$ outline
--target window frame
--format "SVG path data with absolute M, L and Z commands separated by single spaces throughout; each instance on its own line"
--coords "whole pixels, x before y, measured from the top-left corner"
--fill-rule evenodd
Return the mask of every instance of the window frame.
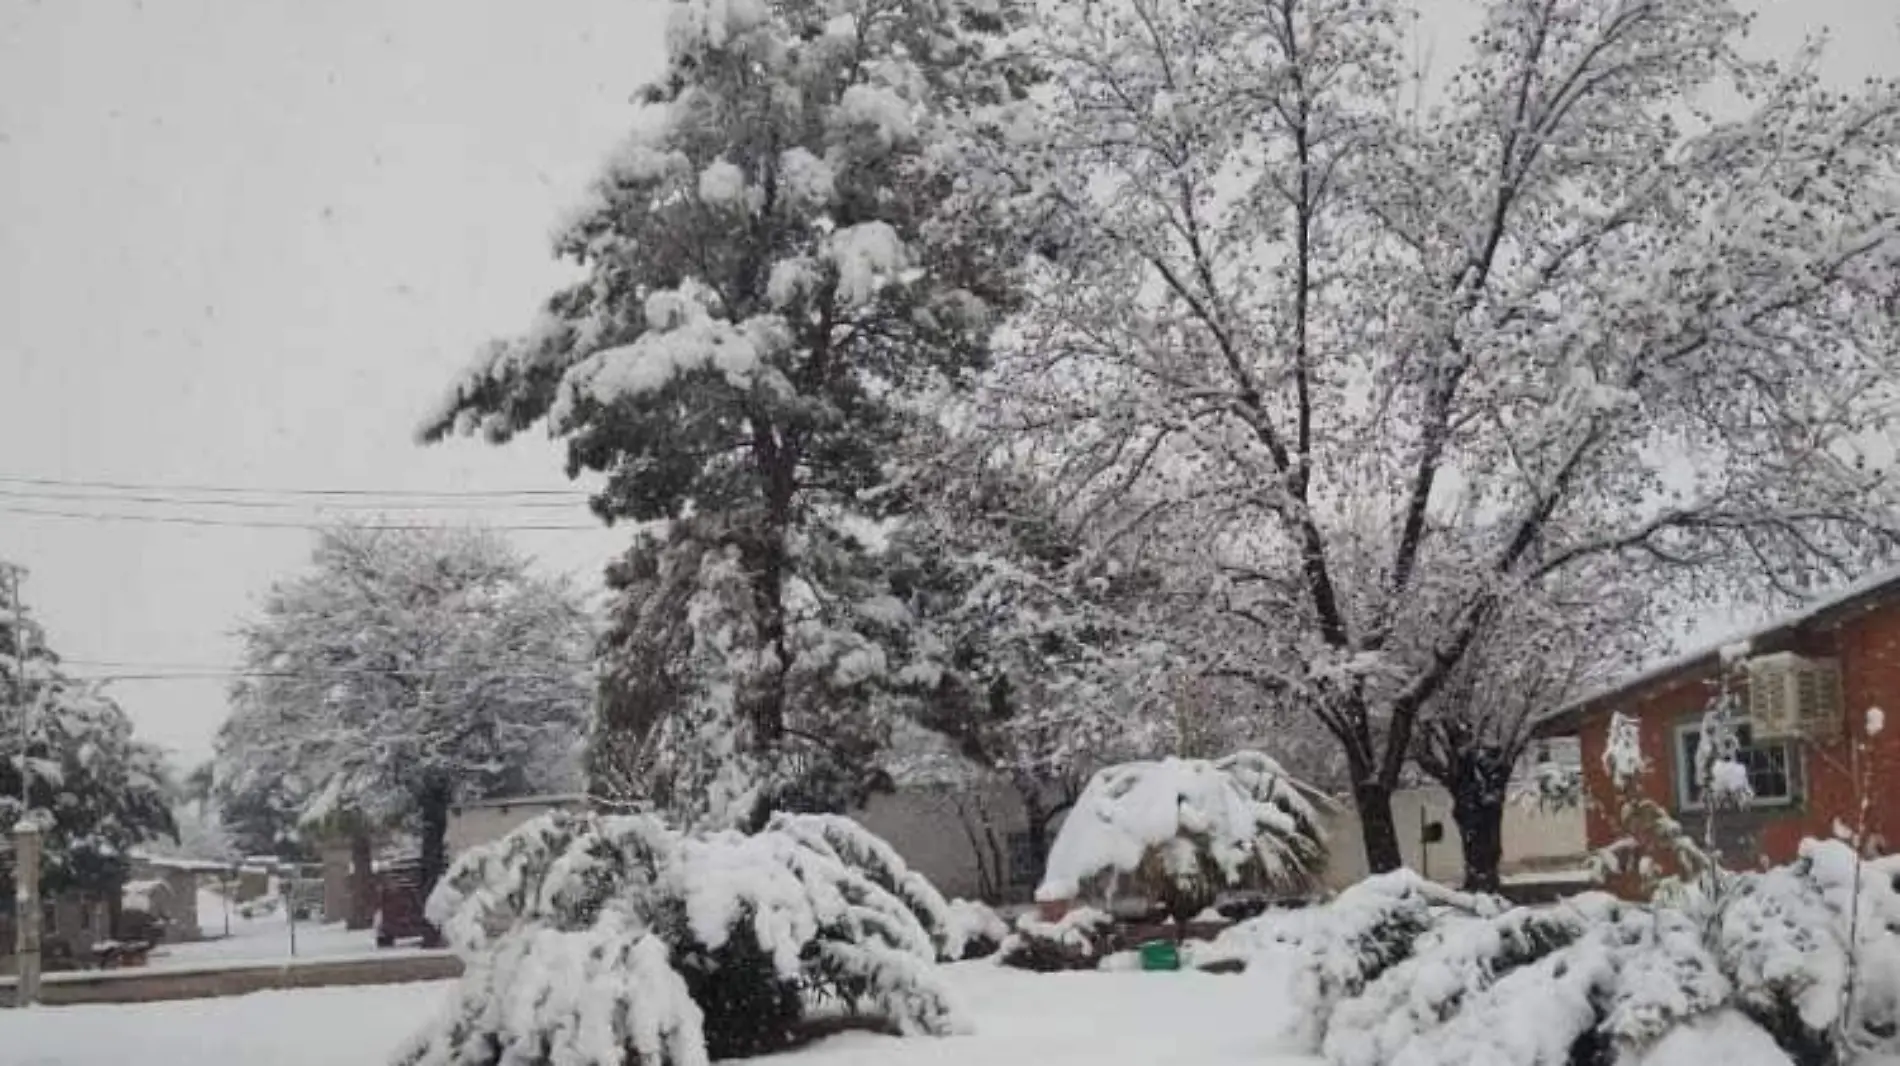
M 1707 809 L 1701 801 L 1691 799 L 1694 769 L 1688 746 L 1688 738 L 1693 735 L 1699 738 L 1702 730 L 1700 717 L 1677 723 L 1672 734 L 1672 754 L 1675 771 L 1675 798 L 1678 810 L 1700 812 Z M 1758 794 L 1745 809 L 1794 807 L 1804 796 L 1804 776 L 1801 771 L 1800 748 L 1796 741 L 1788 739 L 1757 743 L 1751 739 L 1746 747 L 1751 749 L 1777 747 L 1784 752 L 1784 776 L 1787 782 L 1787 794 L 1777 797 L 1765 797 Z M 1737 729 L 1748 729 L 1746 723 L 1739 723 Z

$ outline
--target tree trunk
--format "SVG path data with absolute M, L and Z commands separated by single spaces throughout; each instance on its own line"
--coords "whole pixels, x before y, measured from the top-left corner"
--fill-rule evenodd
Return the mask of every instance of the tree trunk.
M 351 834 L 350 847 L 349 906 L 346 918 L 346 929 L 351 930 L 367 929 L 373 924 L 376 907 L 376 897 L 373 873 L 373 854 L 372 841 L 368 832 L 360 830 Z
M 1500 885 L 1500 866 L 1502 855 L 1502 824 L 1511 764 L 1505 753 L 1495 746 L 1482 746 L 1456 759 L 1452 786 L 1454 819 L 1458 826 L 1464 857 L 1466 890 L 1496 893 Z
M 1018 788 L 1025 814 L 1025 832 L 1033 866 L 1028 872 L 1031 890 L 1039 886 L 1043 876 L 1049 846 L 1047 821 L 1049 816 L 1045 811 L 1039 789 L 1032 783 Z
M 421 846 L 420 864 L 421 898 L 425 904 L 446 868 L 446 833 L 450 803 L 450 791 L 445 783 L 435 782 L 425 786 L 420 798 Z M 431 947 L 438 946 L 440 942 L 439 934 L 433 928 L 424 937 L 424 946 Z
M 1502 802 L 1465 803 L 1454 801 L 1453 816 L 1458 828 L 1464 859 L 1464 890 L 1471 892 L 1497 893 L 1500 887 L 1500 867 L 1502 848 L 1502 827 L 1504 811 Z
M 1355 803 L 1359 815 L 1368 872 L 1373 874 L 1389 872 L 1401 868 L 1403 861 L 1392 806 L 1392 788 L 1380 780 L 1362 777 L 1354 790 Z

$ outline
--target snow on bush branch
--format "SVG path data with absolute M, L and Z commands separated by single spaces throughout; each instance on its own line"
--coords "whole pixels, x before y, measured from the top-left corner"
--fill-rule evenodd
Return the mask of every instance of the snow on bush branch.
M 1612 1062 L 1638 1062 L 1665 1042 L 1695 1044 L 1709 1027 L 1748 1034 L 1755 1045 L 1781 1049 L 1763 1062 L 1832 1063 L 1900 1049 L 1900 858 L 1860 861 L 1846 844 L 1809 840 L 1794 863 L 1764 872 L 1734 875 L 1718 898 L 1695 895 L 1638 905 L 1595 892 L 1545 908 L 1506 908 L 1502 900 L 1446 894 L 1404 871 L 1367 880 L 1324 907 L 1271 913 L 1226 931 L 1207 956 L 1237 958 L 1282 984 L 1297 1028 L 1285 1036 L 1321 1052 L 1332 1066 L 1592 1066 Z
M 649 817 L 557 813 L 538 819 L 459 859 L 429 900 L 428 913 L 468 964 L 450 1012 L 398 1058 L 406 1066 L 466 1066 L 521 1062 L 692 1064 L 783 1047 L 793 1039 L 806 1005 L 814 998 L 834 999 L 903 1033 L 947 1033 L 961 1026 L 960 1014 L 934 970 L 950 910 L 934 889 L 906 868 L 886 844 L 845 819 L 781 814 L 762 833 L 683 834 Z
M 1166 900 L 1180 922 L 1210 904 L 1219 889 L 1254 885 L 1293 889 L 1308 884 L 1324 859 L 1325 845 L 1307 787 L 1294 781 L 1269 756 L 1245 750 L 1216 761 L 1169 758 L 1153 762 L 1132 762 L 1104 768 L 1088 782 L 1052 846 L 1043 881 L 1035 893 L 1039 900 L 1073 899 L 1085 891 L 1110 888 L 1117 879 L 1126 878 Z

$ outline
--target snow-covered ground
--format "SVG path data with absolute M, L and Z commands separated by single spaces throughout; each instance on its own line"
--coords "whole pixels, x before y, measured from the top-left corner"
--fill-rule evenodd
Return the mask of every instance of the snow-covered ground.
M 423 1020 L 449 988 L 448 982 L 422 985 L 373 986 L 262 993 L 242 997 L 139 1004 L 38 1008 L 28 1012 L 0 1011 L 0 1060 L 11 1066 L 326 1066 L 337 1064 L 378 1066 Z
M 968 1007 L 977 1030 L 968 1036 L 905 1039 L 854 1033 L 832 1037 L 774 1060 L 792 1066 L 958 1066 L 976 1062 L 1044 1066 L 1229 1066 L 1307 1066 L 1316 1059 L 1275 1053 L 1273 1034 L 1281 1028 L 1272 997 L 1250 978 L 1192 973 L 1091 973 L 1033 974 L 976 962 L 949 967 L 950 978 Z M 23 1015 L 0 1011 L 0 1047 L 9 1066 L 315 1066 L 342 1063 L 378 1065 L 439 1008 L 451 985 L 434 983 L 267 993 L 239 998 L 136 1005 L 39 1009 Z
M 250 918 L 240 917 L 234 907 L 230 915 L 230 934 L 226 936 L 223 898 L 212 892 L 201 892 L 198 899 L 199 926 L 209 939 L 191 943 L 164 945 L 154 951 L 147 964 L 156 968 L 183 968 L 234 962 L 262 962 L 293 958 L 290 927 L 282 911 Z M 397 954 L 414 948 L 402 947 L 380 950 L 375 947 L 373 930 L 347 931 L 341 923 L 323 924 L 300 921 L 295 930 L 295 959 L 333 958 L 377 954 Z

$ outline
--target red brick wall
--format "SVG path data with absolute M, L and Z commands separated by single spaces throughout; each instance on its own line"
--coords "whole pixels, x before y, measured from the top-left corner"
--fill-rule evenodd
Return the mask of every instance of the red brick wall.
M 1900 602 L 1892 602 L 1827 628 L 1761 651 L 1789 649 L 1805 654 L 1838 657 L 1842 667 L 1844 728 L 1838 741 L 1815 746 L 1796 745 L 1800 785 L 1798 802 L 1784 808 L 1759 808 L 1744 815 L 1755 827 L 1753 860 L 1780 863 L 1794 859 L 1802 838 L 1831 836 L 1835 820 L 1853 826 L 1857 800 L 1851 766 L 1851 740 L 1863 736 L 1866 709 L 1877 705 L 1887 712 L 1891 726 L 1866 742 L 1867 759 L 1873 771 L 1869 832 L 1886 835 L 1890 850 L 1900 850 L 1900 784 L 1891 776 L 1900 770 Z M 1590 848 L 1601 848 L 1623 835 L 1616 823 L 1619 803 L 1602 763 L 1609 718 L 1615 710 L 1638 717 L 1643 751 L 1651 767 L 1641 783 L 1642 793 L 1672 812 L 1677 811 L 1675 728 L 1683 719 L 1699 716 L 1718 689 L 1714 666 L 1706 667 L 1667 679 L 1586 717 L 1580 731 L 1587 801 L 1586 826 Z M 1752 865 L 1732 855 L 1726 858 L 1730 866 Z

